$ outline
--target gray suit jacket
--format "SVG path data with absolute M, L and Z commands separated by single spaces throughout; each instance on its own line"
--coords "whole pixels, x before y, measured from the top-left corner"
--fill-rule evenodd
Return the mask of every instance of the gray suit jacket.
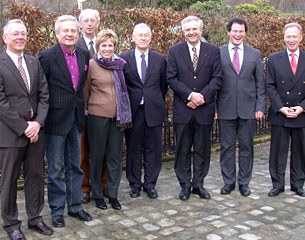
M 42 68 L 37 58 L 27 55 L 23 55 L 29 72 L 30 80 L 30 92 L 28 92 L 18 69 L 10 57 L 5 52 L 0 55 L 0 147 L 24 147 L 29 143 L 29 139 L 24 134 L 24 132 L 28 126 L 27 121 L 38 121 L 43 127 L 48 111 L 48 100 L 49 96 L 47 82 Z M 31 107 L 33 111 L 34 115 L 31 119 Z
M 219 119 L 228 120 L 240 118 L 245 119 L 255 119 L 255 112 L 260 111 L 266 113 L 266 85 L 262 67 L 260 51 L 244 44 L 244 56 L 239 76 L 235 71 L 229 54 L 228 43 L 220 47 L 221 59 L 223 70 L 223 84 L 217 95 L 216 109 Z

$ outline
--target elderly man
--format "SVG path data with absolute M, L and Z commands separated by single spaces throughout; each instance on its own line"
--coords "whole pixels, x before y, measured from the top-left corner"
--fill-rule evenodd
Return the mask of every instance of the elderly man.
M 210 137 L 214 115 L 216 91 L 220 89 L 222 82 L 222 69 L 219 49 L 215 46 L 200 40 L 203 29 L 203 21 L 197 17 L 193 16 L 189 16 L 181 21 L 182 30 L 186 40 L 173 46 L 169 49 L 167 71 L 167 82 L 174 92 L 173 114 L 176 139 L 175 162 L 175 171 L 179 182 L 182 189 L 179 195 L 181 200 L 189 200 L 191 192 L 198 195 L 203 199 L 210 199 L 210 195 L 207 190 L 203 187 L 204 179 L 208 173 L 210 161 L 211 147 L 211 142 Z M 191 159 L 193 155 L 193 175 L 191 171 Z
M 44 138 L 43 127 L 48 111 L 48 100 L 49 96 L 46 79 L 38 59 L 23 53 L 27 42 L 27 30 L 23 22 L 18 19 L 12 19 L 4 26 L 3 39 L 8 49 L 0 55 L 0 136 L 0 157 L 2 189 L 1 196 L 1 211 L 3 222 L 3 228 L 8 234 L 9 238 L 19 240 L 26 239 L 20 228 L 22 222 L 18 220 L 18 211 L 16 202 L 17 194 L 17 182 L 20 172 L 21 167 L 23 167 L 24 181 L 25 186 L 26 211 L 28 219 L 28 227 L 44 235 L 52 235 L 53 231 L 44 222 L 40 215 L 44 205 Z
M 55 23 L 55 33 L 59 43 L 54 46 L 45 50 L 39 54 L 39 58 L 46 75 L 48 83 L 50 96 L 49 102 L 50 106 L 45 125 L 46 139 L 46 154 L 48 162 L 48 200 L 52 216 L 52 223 L 54 227 L 65 227 L 65 222 L 63 217 L 66 202 L 68 206 L 68 215 L 77 218 L 82 221 L 91 221 L 92 217 L 82 209 L 81 198 L 81 186 L 83 175 L 80 165 L 80 136 L 83 128 L 85 115 L 84 110 L 83 87 L 87 75 L 88 65 L 90 57 L 88 52 L 76 46 L 79 37 L 80 29 L 79 23 L 75 17 L 68 15 L 59 16 Z M 63 166 L 65 175 L 63 181 L 62 174 Z
M 126 130 L 127 160 L 127 164 L 126 175 L 131 188 L 130 195 L 133 198 L 140 196 L 141 187 L 146 192 L 148 197 L 154 199 L 159 197 L 155 187 L 161 168 L 161 140 L 162 126 L 165 116 L 165 106 L 164 101 L 167 90 L 166 79 L 166 60 L 163 55 L 148 48 L 151 41 L 151 30 L 149 26 L 143 23 L 141 23 L 135 26 L 132 36 L 132 40 L 136 47 L 121 56 L 127 62 L 124 68 L 124 72 L 130 99 L 133 118 L 133 128 Z M 144 182 L 142 183 L 141 175 L 144 164 Z

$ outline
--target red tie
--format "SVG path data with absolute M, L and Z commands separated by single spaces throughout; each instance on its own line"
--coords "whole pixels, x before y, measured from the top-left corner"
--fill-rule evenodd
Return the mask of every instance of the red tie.
M 234 47 L 233 63 L 233 66 L 237 74 L 239 75 L 240 71 L 239 55 L 238 51 L 238 47 Z
M 291 59 L 291 63 L 290 61 L 291 68 L 293 72 L 294 76 L 296 74 L 297 66 L 296 62 L 295 55 L 294 53 L 290 53 Z

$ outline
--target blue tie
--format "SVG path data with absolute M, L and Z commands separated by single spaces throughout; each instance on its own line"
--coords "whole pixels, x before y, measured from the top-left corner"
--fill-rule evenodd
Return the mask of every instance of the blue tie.
M 145 81 L 147 71 L 147 67 L 145 59 L 145 54 L 142 53 L 141 56 L 142 59 L 141 64 L 141 74 L 142 72 L 141 80 L 143 84 Z

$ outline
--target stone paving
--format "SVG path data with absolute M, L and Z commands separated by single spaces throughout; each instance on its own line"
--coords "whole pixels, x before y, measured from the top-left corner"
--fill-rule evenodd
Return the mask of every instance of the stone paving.
M 108 210 L 101 210 L 95 207 L 94 201 L 84 205 L 85 209 L 95 218 L 92 222 L 84 223 L 65 215 L 66 228 L 54 229 L 54 236 L 46 237 L 27 229 L 25 217 L 23 192 L 19 191 L 18 201 L 21 221 L 23 220 L 22 229 L 28 240 L 45 239 L 57 240 L 62 239 L 70 240 L 75 239 L 141 239 L 145 240 L 166 239 L 197 240 L 201 239 L 214 240 L 228 239 L 257 240 L 301 240 L 305 239 L 305 198 L 301 198 L 290 191 L 289 174 L 286 175 L 286 191 L 278 196 L 273 198 L 268 197 L 267 194 L 271 187 L 271 183 L 268 170 L 268 163 L 269 143 L 255 145 L 255 158 L 253 176 L 250 186 L 253 194 L 249 197 L 242 197 L 237 189 L 230 194 L 225 196 L 220 194 L 220 189 L 223 185 L 220 173 L 219 158 L 219 153 L 213 153 L 209 175 L 205 181 L 205 187 L 210 193 L 212 198 L 208 200 L 202 200 L 196 195 L 191 195 L 190 200 L 184 202 L 179 200 L 178 196 L 180 189 L 173 168 L 173 161 L 165 162 L 156 188 L 159 193 L 159 198 L 154 200 L 149 199 L 143 191 L 138 199 L 129 198 L 129 189 L 124 170 L 120 188 L 119 199 L 122 205 L 122 210 L 118 211 L 112 209 L 108 203 Z M 43 213 L 45 222 L 51 226 L 51 219 L 48 207 L 47 200 Z M 0 239 L 8 239 L 3 229 L 0 233 Z

